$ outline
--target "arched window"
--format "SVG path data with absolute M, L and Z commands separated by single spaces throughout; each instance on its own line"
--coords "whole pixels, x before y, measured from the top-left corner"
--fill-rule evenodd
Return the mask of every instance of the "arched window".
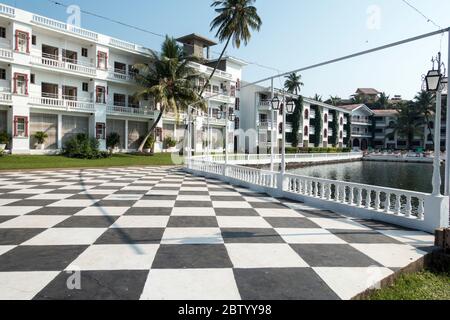
M 342 116 L 340 119 L 340 125 L 342 126 L 344 122 L 344 120 Z
M 324 123 L 327 123 L 328 121 L 328 115 L 329 114 L 325 113 L 324 118 Z
M 324 129 L 324 139 L 327 139 L 328 137 L 328 130 L 326 129 Z
M 304 119 L 307 120 L 309 119 L 309 110 L 307 109 L 305 109 L 304 115 Z
M 279 126 L 279 133 L 282 134 L 283 132 L 283 123 L 280 123 Z
M 339 137 L 341 138 L 339 139 L 343 139 L 343 131 L 340 131 Z
M 304 135 L 305 139 L 307 139 L 309 135 L 309 130 L 308 126 L 305 126 L 304 129 Z
M 280 105 L 279 114 L 282 115 L 283 115 L 284 104 L 282 102 Z
M 237 117 L 235 119 L 235 130 L 241 129 L 240 128 L 240 119 L 241 118 Z

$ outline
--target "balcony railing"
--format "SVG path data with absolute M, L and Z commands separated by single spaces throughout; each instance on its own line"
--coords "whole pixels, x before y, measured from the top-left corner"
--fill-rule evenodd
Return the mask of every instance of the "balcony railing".
M 31 56 L 31 64 L 37 65 L 64 70 L 91 75 L 93 76 L 96 75 L 96 69 L 91 65 L 86 65 L 78 63 L 68 62 L 72 60 L 70 60 L 65 58 L 63 59 L 67 61 L 61 61 L 58 57 L 54 56 L 47 55 L 42 57 L 36 56 Z
M 360 118 L 352 118 L 352 123 L 357 123 L 370 124 L 371 122 L 369 120 Z
M 135 74 L 131 73 L 127 73 L 126 70 L 121 69 L 117 69 L 111 68 L 113 70 L 108 73 L 108 78 L 110 79 L 122 81 L 134 81 L 135 79 Z
M 12 50 L 0 48 L 0 57 L 1 59 L 5 59 L 12 60 L 13 58 L 13 54 Z
M 315 119 L 316 117 L 316 112 L 312 110 L 310 112 L 310 119 Z
M 9 92 L 0 92 L 0 103 L 11 103 L 12 101 L 12 94 Z
M 272 109 L 272 105 L 271 101 L 267 100 L 261 100 L 258 105 L 259 109 L 264 110 L 270 110 Z
M 94 32 L 71 25 L 55 20 L 41 16 L 37 15 L 33 15 L 32 21 L 37 24 L 53 29 L 73 34 L 74 35 L 96 41 L 98 40 L 98 34 Z
M 15 8 L 11 7 L 1 4 L 0 5 L 0 14 L 1 14 L 13 17 L 15 16 Z
M 56 109 L 72 111 L 85 112 L 91 112 L 95 111 L 95 106 L 93 102 L 87 101 L 77 101 L 75 97 L 68 99 L 61 99 L 43 96 L 43 97 L 32 96 L 30 99 L 30 104 L 35 105 L 48 107 Z
M 153 116 L 154 112 L 153 108 L 147 107 L 141 107 L 137 108 L 133 107 L 120 106 L 112 105 L 108 105 L 107 108 L 107 113 L 112 114 L 121 114 L 134 115 L 138 115 L 142 116 L 145 115 L 149 116 Z
M 205 92 L 204 95 L 205 98 L 211 97 L 211 100 L 214 100 L 225 103 L 232 103 L 232 97 L 226 94 L 225 95 L 225 91 L 219 91 L 219 93 L 213 92 Z
M 192 68 L 200 72 L 208 75 L 208 76 L 213 72 L 213 68 L 209 67 L 193 62 L 191 62 L 190 65 Z M 226 78 L 224 79 L 231 80 L 232 78 L 232 74 L 220 70 L 216 70 L 216 71 L 214 75 L 216 77 Z

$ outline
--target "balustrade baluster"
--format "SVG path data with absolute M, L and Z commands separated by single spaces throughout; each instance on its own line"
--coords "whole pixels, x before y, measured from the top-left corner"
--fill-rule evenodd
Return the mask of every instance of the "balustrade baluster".
M 419 198 L 418 201 L 419 201 L 418 210 L 418 219 L 423 219 L 424 217 L 425 210 L 424 205 L 424 200 Z
M 362 189 L 360 188 L 358 188 L 357 193 L 357 206 L 360 207 L 362 206 Z
M 366 202 L 365 207 L 366 209 L 370 209 L 371 205 L 371 190 L 367 189 L 366 190 L 367 194 L 366 195 Z
M 350 187 L 349 200 L 349 204 L 352 205 L 354 204 L 354 187 L 352 187 L 354 186 Z
M 406 217 L 410 217 L 412 213 L 412 197 L 410 196 L 405 197 L 407 198 L 406 212 L 405 215 Z
M 386 193 L 385 210 L 384 208 L 385 213 L 390 213 L 391 211 L 391 195 L 390 193 Z
M 402 208 L 401 201 L 401 196 L 400 194 L 396 194 L 396 199 L 395 214 L 400 215 L 401 213 L 401 206 Z
M 380 210 L 380 193 L 381 192 L 377 191 L 375 193 L 375 208 L 373 208 L 377 211 Z

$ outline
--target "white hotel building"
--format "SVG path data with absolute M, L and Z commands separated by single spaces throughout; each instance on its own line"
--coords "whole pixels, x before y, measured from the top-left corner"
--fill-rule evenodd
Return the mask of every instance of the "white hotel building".
M 66 140 L 80 132 L 99 139 L 102 150 L 106 147 L 106 136 L 112 132 L 117 132 L 121 138 L 121 151 L 135 151 L 159 112 L 152 101 L 146 100 L 136 101 L 133 97 L 137 89 L 134 79 L 134 64 L 139 63 L 150 63 L 150 50 L 144 47 L 60 22 L 52 19 L 0 4 L 0 132 L 6 131 L 13 137 L 9 148 L 12 153 L 52 153 L 60 151 Z M 214 96 L 209 101 L 210 121 L 201 113 L 195 120 L 196 133 L 193 138 L 194 145 L 197 151 L 203 151 L 207 124 L 214 137 L 225 133 L 225 125 L 229 126 L 229 150 L 233 150 L 234 124 L 224 119 L 219 120 L 213 115 L 220 109 L 239 107 L 239 85 L 245 63 L 234 58 L 225 57 L 204 96 Z M 191 64 L 199 73 L 198 86 L 202 85 L 212 70 L 211 65 L 216 62 L 209 60 L 209 47 L 216 43 L 193 34 L 179 39 L 186 49 L 200 57 L 204 57 L 205 48 L 208 53 L 204 64 Z M 157 129 L 157 151 L 164 149 L 162 142 L 167 135 L 180 142 L 185 136 L 184 115 L 177 120 L 175 115 L 167 114 Z M 33 133 L 45 131 L 49 137 L 46 142 L 44 151 L 36 149 Z M 223 149 L 223 143 L 219 140 L 218 145 Z

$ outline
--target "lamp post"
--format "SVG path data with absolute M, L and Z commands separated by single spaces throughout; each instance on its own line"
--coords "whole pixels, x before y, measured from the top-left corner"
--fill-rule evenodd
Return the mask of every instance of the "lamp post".
M 274 147 L 275 147 L 274 140 L 275 140 L 274 135 L 274 131 L 278 128 L 274 127 L 276 115 L 279 110 L 280 106 L 280 101 L 278 97 L 273 95 L 273 97 L 271 101 L 271 126 L 270 124 L 271 132 L 271 171 L 274 171 L 274 152 L 275 154 Z
M 445 195 L 448 196 L 450 195 L 450 99 L 448 83 L 448 74 L 443 84 L 447 87 L 443 89 L 447 91 L 447 92 L 446 127 L 446 151 L 445 172 Z M 447 65 L 450 69 L 450 31 L 448 34 L 449 38 L 448 45 L 448 63 Z
M 270 112 L 270 122 L 271 120 L 270 126 L 267 127 L 270 128 L 271 145 L 270 143 L 271 152 L 270 161 L 271 159 L 270 167 L 270 171 L 273 172 L 274 170 L 274 146 L 273 142 L 274 138 L 273 131 L 274 116 L 273 105 L 271 105 Z M 271 100 L 275 98 L 274 93 L 274 80 L 272 77 L 271 82 L 271 96 L 270 98 Z
M 433 191 L 432 196 L 441 196 L 441 185 L 442 183 L 440 170 L 441 162 L 441 156 L 440 158 L 441 150 L 441 112 L 442 94 L 441 96 L 442 88 L 442 77 L 441 70 L 443 66 L 441 62 L 441 54 L 439 51 L 437 58 L 432 58 L 433 65 L 433 69 L 429 71 L 426 77 L 425 76 L 426 90 L 429 92 L 436 93 L 435 129 L 434 155 L 433 176 L 432 181 Z M 437 62 L 438 68 L 436 71 L 434 68 L 435 61 Z

